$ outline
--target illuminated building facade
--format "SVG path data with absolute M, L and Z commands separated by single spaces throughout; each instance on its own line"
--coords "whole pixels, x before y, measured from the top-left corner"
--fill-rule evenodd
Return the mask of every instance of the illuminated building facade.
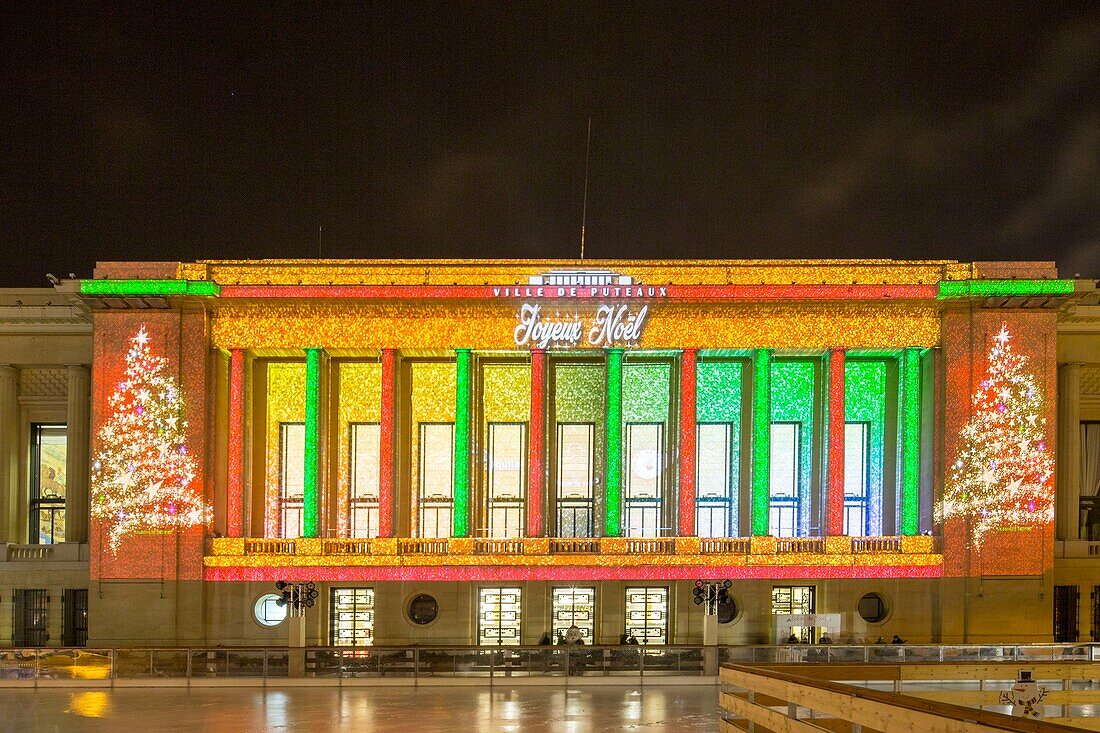
M 949 261 L 208 261 L 196 263 L 100 263 L 93 279 L 73 284 L 93 323 L 88 512 L 89 634 L 98 643 L 286 643 L 276 617 L 264 624 L 265 600 L 278 580 L 318 583 L 321 603 L 306 616 L 309 643 L 530 644 L 576 625 L 588 642 L 613 643 L 630 633 L 648 644 L 701 642 L 702 616 L 691 595 L 695 579 L 734 581 L 717 636 L 723 644 L 773 641 L 776 613 L 840 614 L 840 638 L 859 642 L 898 632 L 914 641 L 1049 640 L 1065 541 L 1078 527 L 1055 528 L 1055 518 L 1079 505 L 1056 492 L 1059 316 L 1094 295 L 1091 284 L 1059 279 L 1051 263 L 960 263 Z

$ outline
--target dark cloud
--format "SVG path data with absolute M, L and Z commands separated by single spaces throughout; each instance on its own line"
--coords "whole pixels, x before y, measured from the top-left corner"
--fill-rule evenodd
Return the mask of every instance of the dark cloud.
M 0 85 L 0 247 L 8 255 L 0 284 L 42 284 L 44 272 L 88 274 L 94 260 L 316 256 L 349 257 L 566 257 L 578 254 L 587 119 L 593 124 L 586 253 L 595 257 L 749 257 L 858 256 L 1057 259 L 1068 269 L 1100 277 L 1100 12 L 1091 4 L 975 4 L 645 4 L 539 5 L 336 4 L 313 8 L 188 3 L 169 7 L 10 6 L 4 9 Z

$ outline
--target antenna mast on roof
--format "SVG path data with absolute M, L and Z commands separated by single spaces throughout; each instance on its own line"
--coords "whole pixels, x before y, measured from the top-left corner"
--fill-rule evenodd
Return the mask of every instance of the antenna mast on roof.
M 580 259 L 583 263 L 584 258 L 585 236 L 585 231 L 587 204 L 589 169 L 589 158 L 591 138 L 591 118 L 589 116 L 587 126 L 586 156 L 585 159 L 585 174 L 584 193 L 582 211 L 582 222 L 580 242 Z

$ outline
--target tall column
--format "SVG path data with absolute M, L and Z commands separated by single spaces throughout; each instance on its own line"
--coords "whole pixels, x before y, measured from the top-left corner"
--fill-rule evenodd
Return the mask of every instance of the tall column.
M 696 532 L 695 502 L 696 498 L 696 432 L 697 416 L 696 393 L 697 349 L 685 349 L 681 354 L 679 442 L 680 451 L 679 474 L 679 536 L 694 536 Z
M 67 370 L 67 431 L 66 476 L 66 521 L 65 542 L 88 542 L 90 438 L 90 376 L 88 368 L 82 365 L 70 365 Z
M 902 479 L 901 508 L 901 535 L 912 536 L 919 534 L 920 428 L 921 407 L 920 394 L 920 348 L 905 348 L 901 358 L 900 380 L 901 384 L 902 459 L 901 474 Z
M 752 420 L 752 483 L 751 487 L 752 505 L 752 536 L 763 536 L 769 534 L 771 401 L 770 386 L 771 351 L 767 349 L 755 349 L 753 357 Z
M 305 408 L 304 443 L 303 515 L 303 537 L 314 538 L 319 536 L 319 461 L 321 417 L 321 390 L 322 348 L 306 348 L 306 385 Z
M 18 502 L 21 496 L 18 485 L 19 429 L 18 385 L 18 369 L 9 365 L 0 365 L 0 541 L 17 542 L 25 542 L 26 538 L 17 533 Z
M 546 355 L 543 349 L 532 349 L 531 354 L 531 380 L 529 430 L 530 437 L 529 441 L 528 472 L 529 480 L 527 500 L 527 537 L 538 537 L 543 535 L 542 512 L 545 487 L 545 477 L 546 375 Z
M 621 501 L 622 441 L 621 437 L 622 419 L 622 380 L 623 350 L 619 348 L 610 348 L 608 352 L 606 392 L 606 422 L 605 426 L 606 438 L 605 456 L 606 460 L 606 476 L 604 502 L 605 520 L 604 535 L 610 537 L 621 536 Z
M 832 349 L 829 353 L 828 431 L 827 487 L 826 503 L 826 526 L 828 535 L 844 535 L 844 513 L 845 413 L 845 351 L 841 349 Z
M 227 454 L 228 458 L 227 479 L 226 531 L 228 537 L 241 537 L 243 524 L 243 493 L 244 487 L 243 476 L 245 431 L 244 426 L 244 405 L 245 353 L 243 349 L 232 349 L 230 352 L 229 393 L 227 441 Z
M 394 480 L 396 394 L 395 387 L 396 365 L 396 349 L 383 349 L 381 361 L 381 380 L 380 445 L 379 508 L 379 524 L 378 533 L 380 537 L 394 537 L 394 498 L 393 494 Z
M 470 433 L 471 371 L 471 349 L 456 349 L 456 400 L 455 405 L 454 490 L 453 537 L 469 537 L 470 470 L 469 470 L 471 446 Z
M 1058 500 L 1056 504 L 1058 521 L 1058 538 L 1065 540 L 1079 539 L 1080 535 L 1080 493 L 1080 396 L 1081 364 L 1075 363 L 1062 364 L 1059 371 L 1058 418 L 1059 431 L 1058 442 L 1061 447 L 1061 458 L 1056 462 L 1058 473 Z

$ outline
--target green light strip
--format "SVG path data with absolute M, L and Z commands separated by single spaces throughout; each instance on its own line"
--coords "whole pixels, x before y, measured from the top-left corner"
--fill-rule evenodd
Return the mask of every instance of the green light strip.
M 467 349 L 456 349 L 456 400 L 455 405 L 454 492 L 453 537 L 467 537 L 469 533 L 468 523 L 469 517 L 469 495 L 470 491 L 469 470 L 470 442 L 470 405 L 471 351 Z
M 940 281 L 938 299 L 977 297 L 998 297 L 1056 295 L 1065 295 L 1074 293 L 1074 281 L 1068 279 L 1032 280 L 980 280 Z
M 771 428 L 770 387 L 771 353 L 768 349 L 756 349 L 753 356 L 752 463 L 752 535 L 757 536 L 767 535 L 769 530 L 770 474 L 770 434 Z
M 738 533 L 740 501 L 741 429 L 743 378 L 743 363 L 739 361 L 699 361 L 696 368 L 697 381 L 696 402 L 697 424 L 716 423 L 730 423 L 732 427 L 729 475 L 732 518 L 730 529 L 735 537 Z M 701 481 L 697 475 L 696 482 Z
M 208 281 L 164 280 L 133 279 L 135 280 L 85 280 L 80 283 L 80 294 L 111 297 L 170 296 L 219 296 L 221 287 L 216 283 Z
M 621 536 L 621 452 L 622 404 L 623 350 L 608 348 L 608 358 L 606 390 L 606 471 L 605 494 L 605 522 L 604 535 L 610 537 Z
M 914 536 L 919 532 L 920 419 L 920 350 L 915 348 L 906 348 L 901 357 L 902 423 L 902 486 L 901 509 L 901 535 Z
M 816 370 L 813 361 L 772 361 L 770 372 L 771 422 L 789 422 L 798 424 L 800 436 L 798 447 L 797 495 L 800 500 L 795 526 L 795 536 L 808 536 L 810 529 L 811 488 L 813 475 L 813 448 Z
M 859 360 L 845 359 L 845 421 L 869 423 L 869 452 L 867 464 L 868 534 L 881 534 L 885 431 L 887 366 L 884 360 Z M 851 534 L 862 534 L 863 530 L 856 530 Z
M 318 457 L 320 417 L 321 348 L 306 348 L 306 385 L 305 408 L 304 446 L 303 507 L 303 536 L 309 538 L 318 537 Z

